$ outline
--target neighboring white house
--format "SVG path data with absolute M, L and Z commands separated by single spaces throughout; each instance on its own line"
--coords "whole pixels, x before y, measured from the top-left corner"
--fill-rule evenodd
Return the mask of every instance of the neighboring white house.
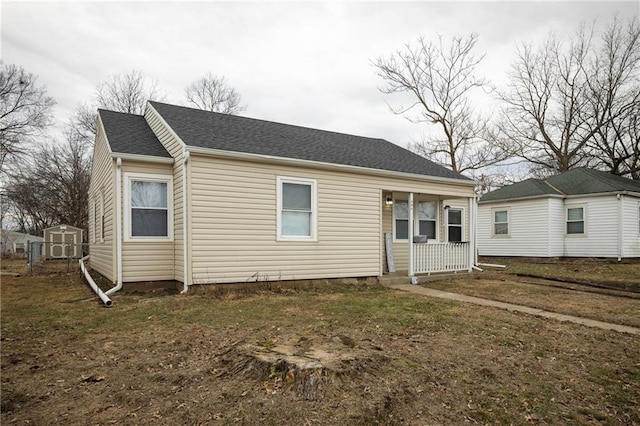
M 204 111 L 150 101 L 143 116 L 99 110 L 89 195 L 89 235 L 91 268 L 116 284 L 115 289 L 128 282 L 173 280 L 183 283 L 183 290 L 194 284 L 380 276 L 388 269 L 385 234 L 389 235 L 388 246 L 393 248 L 395 269 L 409 274 L 471 269 L 473 265 L 475 198 L 473 181 L 387 141 Z M 413 235 L 422 235 L 428 242 L 413 242 Z
M 27 250 L 29 242 L 41 242 L 45 239 L 41 237 L 8 230 L 2 230 L 0 243 L 2 252 L 4 253 L 21 254 L 25 254 Z
M 483 256 L 572 257 L 586 257 L 625 258 L 640 257 L 640 182 L 586 168 L 578 168 L 543 180 L 530 179 L 504 187 L 486 194 L 479 200 L 477 230 L 478 254 Z

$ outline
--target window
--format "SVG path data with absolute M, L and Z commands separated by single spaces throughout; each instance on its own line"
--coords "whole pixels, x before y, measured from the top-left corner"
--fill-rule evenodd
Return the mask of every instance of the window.
M 143 240 L 172 240 L 172 234 L 172 187 L 172 176 L 162 175 L 125 173 L 125 191 L 127 239 L 132 241 Z
M 429 239 L 436 239 L 437 208 L 437 203 L 433 201 L 418 202 L 418 225 L 419 235 L 425 235 Z
M 493 236 L 509 236 L 509 210 L 493 210 Z
M 94 223 L 94 228 L 93 239 L 94 243 L 98 243 L 99 227 L 98 204 L 98 202 L 97 198 L 98 197 L 94 198 L 94 207 L 93 211 Z
M 419 235 L 423 235 L 432 240 L 437 239 L 437 215 L 438 203 L 434 201 L 419 201 L 417 204 L 417 211 L 414 212 L 414 234 Z M 394 202 L 394 208 L 393 212 L 394 218 L 394 238 L 396 241 L 401 240 L 407 240 L 409 236 L 408 221 L 409 223 L 409 207 L 408 200 L 400 200 L 396 199 Z
M 105 232 L 105 206 L 104 189 L 101 190 L 100 199 L 100 234 L 101 242 L 104 242 Z
M 460 209 L 449 208 L 447 211 L 448 227 L 448 242 L 462 242 L 462 210 Z
M 394 205 L 394 236 L 395 240 L 408 240 L 408 228 L 409 208 L 407 200 L 395 200 Z
M 317 217 L 316 198 L 316 180 L 309 179 L 278 177 L 278 201 L 277 224 L 278 240 L 316 240 Z
M 584 234 L 584 207 L 568 207 L 567 210 L 567 219 L 566 234 Z

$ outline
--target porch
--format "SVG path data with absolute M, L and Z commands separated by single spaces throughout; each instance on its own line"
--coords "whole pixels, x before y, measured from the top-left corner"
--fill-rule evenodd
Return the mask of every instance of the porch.
M 475 195 L 465 197 L 450 195 L 387 191 L 383 191 L 383 210 L 382 219 L 385 254 L 384 269 L 385 275 L 398 275 L 401 271 L 410 277 L 440 273 L 472 272 L 475 261 L 475 224 L 476 206 Z

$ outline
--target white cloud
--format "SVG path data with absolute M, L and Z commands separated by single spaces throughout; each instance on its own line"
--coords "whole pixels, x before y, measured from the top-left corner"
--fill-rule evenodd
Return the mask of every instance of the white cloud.
M 23 3 L 3 2 L 2 7 L 2 57 L 6 62 L 19 64 L 39 76 L 57 102 L 57 117 L 61 122 L 69 118 L 79 103 L 89 100 L 96 85 L 111 74 L 137 68 L 156 81 L 169 93 L 169 102 L 182 103 L 184 86 L 208 72 L 226 76 L 248 105 L 247 116 L 336 131 L 385 138 L 401 145 L 420 137 L 423 128 L 391 113 L 377 89 L 382 83 L 374 74 L 370 61 L 377 56 L 388 55 L 420 35 L 431 37 L 477 32 L 480 37 L 479 48 L 487 54 L 482 70 L 494 81 L 503 81 L 516 42 L 542 38 L 551 30 L 562 33 L 577 27 L 580 21 L 607 20 L 617 11 L 621 16 L 638 15 L 637 2 L 536 2 L 532 3 L 510 2 L 374 2 L 278 2 L 274 3 L 162 2 L 71 2 Z

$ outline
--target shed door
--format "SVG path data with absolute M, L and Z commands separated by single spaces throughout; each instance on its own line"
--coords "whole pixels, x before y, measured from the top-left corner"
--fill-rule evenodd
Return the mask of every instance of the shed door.
M 76 240 L 77 236 L 76 233 L 71 233 L 51 232 L 51 258 L 66 258 L 68 254 L 73 257 L 77 257 L 77 247 Z M 62 239 L 64 234 L 64 240 Z

